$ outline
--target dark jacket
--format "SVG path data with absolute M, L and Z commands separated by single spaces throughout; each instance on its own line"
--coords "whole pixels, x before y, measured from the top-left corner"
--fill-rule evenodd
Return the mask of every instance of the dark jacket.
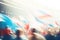
M 10 35 L 4 35 L 2 40 L 13 40 L 12 36 Z
M 46 40 L 55 40 L 55 36 L 51 35 L 52 34 L 48 34 L 45 36 Z
M 58 33 L 56 37 L 56 40 L 60 40 L 60 33 Z

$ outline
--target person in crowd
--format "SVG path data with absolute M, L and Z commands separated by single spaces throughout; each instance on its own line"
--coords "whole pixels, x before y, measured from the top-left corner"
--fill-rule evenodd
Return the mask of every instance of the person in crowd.
M 60 28 L 59 31 L 56 35 L 57 35 L 56 38 L 56 40 L 60 40 Z
M 37 33 L 36 34 L 36 30 L 37 29 L 33 28 L 31 30 L 31 35 L 29 36 L 29 40 L 46 40 L 43 36 Z
M 2 40 L 3 36 L 3 30 L 0 29 L 0 40 Z
M 7 26 L 4 30 L 4 32 L 2 40 L 13 40 L 12 36 L 11 35 L 10 28 L 9 30 Z
M 24 34 L 22 30 L 17 29 L 16 32 L 16 38 L 13 40 L 28 40 L 26 36 Z
M 22 40 L 21 36 L 20 38 L 21 34 L 21 31 L 19 30 L 16 31 L 16 36 L 15 40 Z
M 47 35 L 45 35 L 46 40 L 56 40 L 54 34 L 52 34 L 49 30 Z

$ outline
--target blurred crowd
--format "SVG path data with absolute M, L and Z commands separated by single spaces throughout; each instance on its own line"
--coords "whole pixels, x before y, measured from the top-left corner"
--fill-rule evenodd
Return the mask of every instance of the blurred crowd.
M 0 40 L 60 40 L 60 29 L 56 27 L 54 28 L 48 28 L 48 30 L 43 30 L 45 31 L 41 32 L 38 30 L 34 28 L 32 28 L 28 30 L 25 30 L 28 32 L 25 32 L 22 28 L 16 29 L 16 31 L 15 32 L 10 29 L 11 28 L 6 27 L 5 29 L 0 29 Z

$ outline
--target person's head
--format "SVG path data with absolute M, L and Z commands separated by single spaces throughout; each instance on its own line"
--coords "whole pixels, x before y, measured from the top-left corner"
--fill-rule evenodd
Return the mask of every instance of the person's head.
M 22 30 L 17 29 L 16 32 L 16 36 L 19 36 L 23 34 L 22 31 Z
M 36 34 L 36 29 L 35 28 L 31 28 L 30 30 L 30 34 L 33 35 L 35 32 Z
M 59 31 L 60 33 L 60 29 L 59 27 Z
M 37 31 L 35 30 L 37 29 L 33 28 L 32 27 L 31 32 L 35 33 Z

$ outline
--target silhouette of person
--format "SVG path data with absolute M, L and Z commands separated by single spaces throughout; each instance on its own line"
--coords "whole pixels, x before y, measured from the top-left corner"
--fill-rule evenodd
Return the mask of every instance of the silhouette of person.
M 4 31 L 3 39 L 1 40 L 13 40 L 12 35 L 11 37 L 10 28 L 9 30 L 7 26 L 4 30 Z
M 20 30 L 16 30 L 16 36 L 15 40 L 22 40 L 21 35 L 21 31 Z

